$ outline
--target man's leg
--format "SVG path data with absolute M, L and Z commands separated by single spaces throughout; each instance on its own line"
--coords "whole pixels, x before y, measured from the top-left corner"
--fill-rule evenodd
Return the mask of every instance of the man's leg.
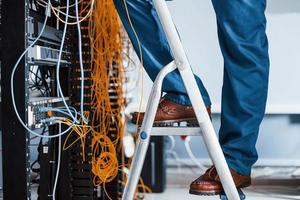
M 265 31 L 266 27 L 265 11 L 266 5 L 266 0 L 213 0 L 213 4 L 216 12 L 217 17 L 219 40 L 224 59 L 224 75 L 222 95 L 222 105 L 221 126 L 219 134 L 220 142 L 230 168 L 243 175 L 249 175 L 253 164 L 258 160 L 257 152 L 255 147 L 259 129 L 265 110 L 267 96 L 269 68 L 268 43 Z
M 221 125 L 219 135 L 219 139 L 228 164 L 235 182 L 239 188 L 248 186 L 251 182 L 250 175 L 252 165 L 257 161 L 257 152 L 255 146 L 258 134 L 260 124 L 264 114 L 267 95 L 269 66 L 268 49 L 268 44 L 265 32 L 266 26 L 266 21 L 264 13 L 266 5 L 266 0 L 212 0 L 217 18 L 219 42 L 224 58 L 224 77 L 222 93 L 222 102 Z M 191 185 L 190 192 L 194 194 L 218 194 L 222 189 L 216 170 L 213 166 L 203 175 L 196 180 Z
M 137 34 L 142 47 L 143 64 L 148 74 L 153 81 L 161 69 L 173 60 L 168 43 L 157 14 L 151 2 L 147 0 L 126 0 L 129 13 L 133 26 Z M 181 105 L 190 105 L 190 101 L 186 94 L 186 90 L 178 71 L 175 71 L 166 77 L 163 84 L 163 91 L 168 93 L 165 98 Z M 130 38 L 134 48 L 140 58 L 138 42 L 130 25 L 123 0 L 114 0 L 116 8 L 124 26 Z M 199 77 L 195 76 L 197 82 L 205 103 L 209 107 L 211 103 L 208 94 Z

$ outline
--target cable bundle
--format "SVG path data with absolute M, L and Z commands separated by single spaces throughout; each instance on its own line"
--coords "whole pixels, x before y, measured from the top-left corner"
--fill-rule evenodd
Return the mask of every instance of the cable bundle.
M 123 29 L 117 13 L 114 6 L 113 0 L 98 0 L 95 4 L 95 8 L 89 22 L 89 35 L 91 43 L 92 83 L 93 108 L 95 109 L 92 119 L 92 127 L 98 127 L 97 131 L 93 131 L 92 147 L 93 151 L 92 170 L 95 176 L 94 181 L 95 185 L 103 184 L 105 193 L 109 199 L 111 199 L 107 193 L 104 184 L 114 180 L 120 170 L 124 171 L 122 185 L 126 184 L 126 168 L 122 148 L 122 139 L 125 126 L 124 111 L 125 103 L 122 87 L 124 80 L 123 76 L 128 64 L 131 60 L 129 55 L 130 49 L 129 41 L 127 36 Z M 145 185 L 140 177 L 140 183 L 137 188 L 136 193 L 140 188 L 144 193 L 152 191 Z M 134 32 L 139 44 L 141 67 L 143 61 L 140 42 L 135 30 Z M 122 1 L 127 11 L 127 16 L 134 30 L 127 7 L 126 0 Z M 118 164 L 118 157 L 117 153 L 121 154 L 121 159 Z M 138 200 L 140 197 L 136 195 Z
M 90 18 L 89 25 L 90 50 L 92 67 L 92 108 L 93 110 L 91 124 L 94 130 L 92 132 L 92 171 L 94 175 L 94 184 L 98 185 L 102 184 L 107 197 L 110 198 L 105 189 L 105 184 L 114 180 L 119 175 L 119 167 L 124 163 L 123 154 L 121 148 L 121 138 L 123 137 L 124 123 L 123 111 L 124 105 L 124 101 L 122 88 L 123 82 L 123 61 L 122 52 L 124 48 L 123 35 L 120 22 L 112 0 L 98 0 L 95 4 L 93 14 Z
M 52 5 L 50 0 L 37 0 L 36 3 L 45 8 L 46 16 L 40 33 L 34 41 L 26 48 L 17 61 L 13 69 L 11 77 L 11 92 L 13 105 L 17 116 L 23 127 L 30 133 L 36 136 L 49 139 L 59 137 L 59 153 L 61 146 L 61 135 L 68 134 L 64 142 L 63 149 L 65 150 L 71 147 L 80 140 L 82 151 L 83 160 L 85 160 L 85 148 L 87 135 L 91 133 L 92 139 L 91 143 L 92 149 L 92 170 L 94 177 L 94 185 L 103 185 L 107 197 L 111 199 L 107 193 L 104 184 L 110 182 L 116 178 L 120 170 L 124 171 L 123 167 L 125 167 L 121 141 L 123 137 L 125 122 L 123 111 L 125 106 L 122 87 L 123 83 L 123 76 L 126 60 L 130 59 L 128 45 L 124 39 L 125 35 L 122 29 L 121 24 L 114 6 L 113 0 L 75 0 L 75 3 L 70 5 L 69 0 L 66 0 L 66 6 L 62 7 L 56 7 Z M 43 123 L 54 122 L 59 123 L 59 133 L 52 135 L 44 135 L 30 129 L 22 119 L 19 114 L 15 103 L 14 84 L 14 75 L 21 60 L 32 47 L 38 42 L 44 31 L 47 23 L 48 17 L 53 13 L 59 21 L 64 25 L 63 32 L 56 69 L 56 76 L 58 97 L 62 98 L 64 104 L 63 107 L 47 107 L 41 108 L 40 112 L 50 113 L 49 118 L 45 119 Z M 67 28 L 69 25 L 76 25 L 78 33 L 78 46 L 80 70 L 80 78 L 77 79 L 81 81 L 80 90 L 80 111 L 68 105 L 63 94 L 60 84 L 60 74 L 61 60 Z M 92 73 L 91 74 L 92 85 L 91 86 L 92 95 L 91 113 L 85 112 L 83 108 L 84 103 L 84 91 L 88 86 L 84 86 L 84 72 L 82 56 L 84 54 L 81 39 L 87 36 L 90 40 L 90 53 Z M 53 191 L 52 199 L 55 200 L 55 195 L 60 166 L 60 156 L 59 156 Z M 144 192 L 151 190 L 142 183 L 137 188 L 142 188 Z M 88 28 L 88 35 L 81 35 L 81 30 Z M 76 16 L 70 15 L 70 8 L 75 9 Z M 61 124 L 68 126 L 66 130 L 61 130 Z M 88 22 L 88 27 L 80 25 L 84 22 Z M 119 182 L 120 185 L 127 181 L 124 175 L 123 182 Z M 142 63 L 142 57 L 141 48 L 139 44 L 140 54 Z M 124 4 L 127 8 L 125 0 Z M 127 14 L 129 18 L 128 9 Z

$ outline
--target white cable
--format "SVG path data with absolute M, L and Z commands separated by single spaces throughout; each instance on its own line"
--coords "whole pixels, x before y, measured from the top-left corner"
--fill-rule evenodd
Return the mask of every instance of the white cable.
M 92 14 L 95 1 L 96 0 L 91 0 L 92 2 L 90 4 L 90 8 L 88 12 L 85 16 L 74 22 L 69 22 L 60 18 L 58 14 L 58 12 L 57 14 L 55 10 L 56 8 L 52 6 L 51 7 L 51 8 L 54 14 L 59 20 L 60 21 L 63 23 L 70 25 L 75 25 L 85 20 L 86 19 Z M 65 13 L 63 14 L 67 16 L 68 15 L 68 17 L 72 17 L 69 14 L 70 13 Z
M 44 138 L 52 138 L 59 137 L 68 132 L 76 124 L 74 123 L 79 123 L 78 119 L 77 118 L 77 114 L 81 115 L 84 122 L 86 123 L 84 116 L 79 113 L 73 108 L 72 108 L 72 112 L 67 104 L 61 88 L 59 77 L 59 71 L 63 49 L 64 42 L 67 28 L 67 24 L 65 24 L 63 34 L 62 40 L 60 48 L 58 61 L 57 64 L 57 83 L 58 91 L 62 98 L 65 107 L 68 112 L 69 113 L 67 113 L 62 110 L 57 110 L 55 111 L 60 112 L 69 116 L 73 119 L 72 125 L 68 127 L 68 129 L 55 135 L 42 135 L 29 129 L 25 123 L 23 121 L 20 116 L 15 102 L 14 89 L 14 76 L 17 68 L 20 63 L 22 58 L 26 55 L 30 48 L 32 48 L 42 35 L 45 29 L 50 11 L 50 7 L 51 5 L 50 0 L 48 0 L 48 2 L 46 6 L 46 14 L 44 23 L 40 32 L 36 39 L 28 46 L 18 59 L 13 68 L 11 76 L 11 94 L 13 106 L 14 110 L 19 121 L 24 128 L 30 133 L 36 136 Z M 69 5 L 69 0 L 67 0 L 66 9 L 66 19 L 64 20 L 68 21 Z M 65 118 L 59 117 L 52 117 L 48 119 L 45 120 L 50 121 L 62 120 Z M 77 9 L 76 13 L 78 18 L 78 0 L 76 5 Z M 82 94 L 81 101 L 81 105 L 83 105 L 83 92 Z M 83 74 L 83 67 L 81 64 L 81 70 Z M 83 112 L 83 106 L 81 106 L 82 114 Z M 83 82 L 85 78 L 80 78 L 82 79 L 81 81 Z M 72 113 L 73 110 L 75 114 L 75 117 Z M 82 49 L 81 46 L 81 41 L 80 44 L 80 49 Z M 82 82 L 81 86 L 85 84 Z M 81 58 L 81 63 L 82 65 L 82 57 Z M 79 54 L 82 56 L 82 52 Z M 81 33 L 80 35 L 80 40 L 81 38 Z
M 37 3 L 42 6 L 45 7 L 46 7 L 47 2 L 43 0 L 37 0 Z M 57 7 L 53 7 L 57 9 L 59 9 L 57 8 L 63 9 L 67 7 L 65 6 L 61 6 Z M 71 4 L 70 3 L 69 8 L 76 6 L 75 5 L 75 3 Z M 82 0 L 81 0 L 77 3 L 79 4 L 84 1 Z M 45 4 L 42 4 L 43 3 Z
M 86 124 L 88 123 L 84 115 L 83 107 L 84 101 L 84 71 L 82 57 L 82 48 L 81 33 L 81 29 L 79 19 L 78 1 L 79 0 L 75 0 L 75 6 L 76 16 L 76 20 L 78 21 L 77 25 L 78 35 L 78 40 L 79 58 L 80 64 L 81 86 L 81 90 L 80 107 L 80 111 L 82 115 L 82 121 Z
M 300 170 L 297 166 L 297 168 L 291 172 L 291 177 L 299 177 L 300 175 Z
M 173 149 L 174 149 L 176 144 L 174 136 L 168 135 L 168 137 L 171 142 L 170 148 L 166 151 L 173 151 Z
M 52 5 L 51 3 L 51 8 L 53 11 L 57 11 L 58 18 L 60 13 L 64 15 L 65 15 L 67 14 L 59 9 L 63 9 L 67 7 L 65 6 L 60 6 L 56 7 L 52 6 Z M 46 8 L 47 4 L 47 2 L 42 0 L 38 0 L 37 3 L 39 5 Z M 76 16 L 68 15 L 69 19 L 70 18 L 76 19 Z M 75 6 L 75 2 L 74 4 L 69 5 L 69 9 L 70 8 Z M 84 0 L 81 0 L 77 3 L 79 4 Z
M 78 124 L 79 122 L 77 118 L 75 118 L 65 100 L 65 98 L 62 91 L 60 83 L 60 75 L 59 73 L 60 69 L 60 65 L 61 59 L 64 43 L 68 23 L 65 23 L 64 26 L 63 34 L 59 53 L 56 71 L 57 81 L 57 88 L 65 106 L 69 114 L 76 123 Z M 87 120 L 84 116 L 83 110 L 84 98 L 84 74 L 83 70 L 82 53 L 82 47 L 81 36 L 80 23 L 77 23 L 78 34 L 79 46 L 79 58 L 80 62 L 81 80 L 81 88 L 80 107 L 82 117 L 82 121 L 86 124 L 87 124 Z M 67 0 L 66 3 L 66 14 L 65 21 L 68 22 L 69 4 L 69 0 Z M 75 5 L 77 21 L 78 19 L 79 21 L 78 0 L 76 0 Z
M 62 144 L 61 140 L 62 140 L 61 136 L 59 136 L 58 141 L 58 150 L 57 163 L 56 172 L 55 179 L 54 183 L 52 196 L 52 200 L 55 200 L 56 189 L 57 187 L 58 180 L 60 168 L 61 156 L 61 147 L 62 145 L 61 142 Z M 59 135 L 61 132 L 61 123 L 59 123 Z
M 59 9 L 52 6 L 52 9 L 56 10 L 58 14 L 58 17 L 60 13 L 64 15 L 66 15 L 66 13 L 65 13 Z M 77 19 L 76 16 L 68 15 L 68 17 L 73 19 Z
M 170 141 L 171 144 L 170 145 L 169 149 L 166 150 L 166 154 L 168 154 L 175 160 L 177 165 L 178 173 L 181 174 L 181 165 L 179 157 L 176 152 L 175 150 L 174 152 L 174 150 L 176 143 L 174 136 L 168 135 L 168 137 Z
M 60 82 L 60 68 L 61 60 L 63 49 L 66 33 L 68 25 L 69 24 L 65 23 L 64 26 L 62 38 L 59 52 L 58 59 L 56 67 L 56 74 L 57 88 L 59 93 L 58 93 L 62 99 L 63 103 L 71 117 L 72 117 L 73 121 L 75 121 L 78 125 L 79 121 L 79 120 L 75 118 L 65 100 L 64 94 L 63 94 Z M 69 5 L 69 0 L 66 0 L 66 10 L 67 16 L 66 14 L 65 20 L 68 21 Z
M 182 173 L 182 169 L 181 171 L 182 166 L 182 162 L 179 158 L 179 157 L 175 151 L 170 151 L 172 152 L 166 152 L 171 156 L 171 158 L 172 156 L 175 161 L 177 166 L 178 172 L 180 175 Z
M 23 121 L 20 116 L 16 105 L 14 91 L 14 75 L 16 70 L 22 59 L 29 50 L 29 49 L 33 47 L 38 40 L 39 40 L 43 33 L 45 29 L 47 22 L 48 18 L 48 14 L 50 11 L 50 0 L 48 0 L 48 5 L 46 10 L 46 14 L 45 18 L 41 31 L 37 37 L 24 51 L 20 56 L 12 69 L 11 78 L 10 83 L 11 81 L 11 86 L 10 91 L 11 89 L 11 95 L 13 107 L 17 117 L 22 126 L 30 133 L 36 136 L 46 138 L 52 138 L 57 137 L 66 133 L 73 127 L 71 126 L 66 130 L 60 134 L 48 136 L 46 135 L 42 135 L 38 133 L 33 131 L 27 127 L 27 126 Z
M 196 158 L 193 153 L 190 146 L 190 138 L 189 136 L 187 137 L 186 138 L 184 142 L 185 147 L 188 154 L 191 159 L 201 170 L 205 171 L 206 169 Z

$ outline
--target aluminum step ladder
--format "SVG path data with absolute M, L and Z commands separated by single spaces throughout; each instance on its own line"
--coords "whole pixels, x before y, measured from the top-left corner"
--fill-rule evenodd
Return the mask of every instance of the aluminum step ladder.
M 150 95 L 142 125 L 139 134 L 136 151 L 133 159 L 127 181 L 122 198 L 124 200 L 133 200 L 136 187 L 138 183 L 151 136 L 154 135 L 162 135 L 165 131 L 158 131 L 162 128 L 153 128 L 153 125 L 156 113 L 160 100 L 163 81 L 167 74 L 168 74 L 176 69 L 178 69 L 195 112 L 199 126 L 198 128 L 189 128 L 183 129 L 179 127 L 167 128 L 169 135 L 183 135 L 186 131 L 186 135 L 202 135 L 210 156 L 216 168 L 226 195 L 222 196 L 231 200 L 239 200 L 241 199 L 236 188 L 217 137 L 199 90 L 188 60 L 172 19 L 165 0 L 153 0 L 153 4 L 157 12 L 172 52 L 174 60 L 163 68 L 156 77 Z

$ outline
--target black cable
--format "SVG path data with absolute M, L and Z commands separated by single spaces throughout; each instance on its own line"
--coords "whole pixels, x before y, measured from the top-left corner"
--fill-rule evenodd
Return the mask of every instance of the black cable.
M 48 83 L 47 79 L 49 79 L 50 75 L 50 71 L 44 66 L 40 66 L 35 70 L 37 71 L 33 71 L 33 69 L 30 69 L 29 72 L 31 73 L 30 78 L 32 84 L 29 85 L 29 89 L 33 91 L 36 90 L 40 92 L 42 96 L 50 96 L 51 94 L 51 90 Z
M 42 85 L 44 86 L 46 94 L 48 95 L 46 96 L 50 96 L 51 93 L 50 88 L 48 84 L 47 80 L 50 76 L 50 74 L 48 73 L 50 73 L 48 69 L 43 68 L 39 68 L 40 70 Z
M 33 4 L 33 0 L 29 0 L 28 4 L 30 5 L 30 9 L 33 9 L 32 4 Z
M 40 167 L 34 167 L 34 165 L 39 164 L 40 166 L 40 155 L 42 152 L 43 138 L 41 137 L 37 148 L 38 154 L 37 158 L 30 166 L 31 171 L 35 173 L 39 173 L 38 174 L 40 173 Z M 46 132 L 46 127 L 44 127 L 42 131 L 41 135 L 44 135 Z M 33 179 L 32 181 L 34 181 Z

